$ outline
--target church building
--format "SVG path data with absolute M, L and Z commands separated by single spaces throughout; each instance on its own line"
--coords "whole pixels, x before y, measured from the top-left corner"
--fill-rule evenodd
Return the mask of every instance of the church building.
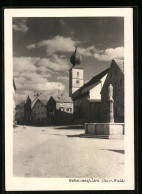
M 100 122 L 101 114 L 101 95 L 100 93 L 101 91 L 107 75 L 109 68 L 104 70 L 104 71 L 97 75 L 93 77 L 90 81 L 85 84 L 84 83 L 84 70 L 81 66 L 82 57 L 78 52 L 76 47 L 74 52 L 70 59 L 71 62 L 73 66 L 69 71 L 69 94 L 72 99 L 74 103 L 74 115 L 76 119 L 78 119 L 83 122 Z

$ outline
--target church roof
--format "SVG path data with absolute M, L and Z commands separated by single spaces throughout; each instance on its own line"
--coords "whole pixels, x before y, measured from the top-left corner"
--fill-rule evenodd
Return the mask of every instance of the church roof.
M 117 65 L 124 74 L 124 60 L 118 59 L 113 59 L 113 60 Z
M 89 86 L 93 85 L 94 84 L 98 84 L 96 83 L 100 82 L 101 78 L 103 78 L 108 72 L 110 68 L 107 68 L 107 69 L 93 77 L 91 80 L 86 83 L 76 91 L 73 93 L 73 98 L 75 99 L 83 97 L 82 92 L 83 89 L 88 87 Z M 86 93 L 85 91 L 84 96 L 85 94 L 88 95 L 87 91 Z
M 98 82 L 99 83 L 102 78 L 107 74 L 110 68 L 108 68 L 106 69 L 97 75 L 94 76 L 91 80 L 86 83 L 76 91 L 73 93 L 73 99 L 78 99 L 84 97 L 85 94 L 85 96 L 89 95 L 89 93 L 88 95 L 89 89 L 87 93 L 87 90 L 82 96 L 82 91 L 83 89 L 88 87 L 89 86 L 96 84 L 96 86 Z
M 108 73 L 109 69 L 109 68 L 105 70 L 92 78 L 92 79 L 82 86 L 82 90 L 83 89 L 91 85 L 100 81 L 100 79 L 101 79 Z

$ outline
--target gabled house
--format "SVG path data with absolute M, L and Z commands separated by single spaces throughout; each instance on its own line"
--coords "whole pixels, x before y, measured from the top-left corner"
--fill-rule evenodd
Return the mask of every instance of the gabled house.
M 47 103 L 48 101 L 43 99 L 37 98 L 33 100 L 31 104 L 31 122 L 34 124 L 38 124 L 47 123 Z
M 48 122 L 51 124 L 66 124 L 71 122 L 73 118 L 73 103 L 71 98 L 69 97 L 62 97 L 64 96 L 59 97 L 55 97 L 51 96 L 47 104 L 47 112 Z

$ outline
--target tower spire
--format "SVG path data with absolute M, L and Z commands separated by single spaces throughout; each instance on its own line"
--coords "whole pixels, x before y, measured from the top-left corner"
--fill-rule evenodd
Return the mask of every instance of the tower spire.
M 76 41 L 75 43 L 74 47 L 75 45 L 75 50 L 73 54 L 70 58 L 70 60 L 73 66 L 78 65 L 80 65 L 82 60 L 82 56 L 78 53 L 77 49 L 78 45 Z

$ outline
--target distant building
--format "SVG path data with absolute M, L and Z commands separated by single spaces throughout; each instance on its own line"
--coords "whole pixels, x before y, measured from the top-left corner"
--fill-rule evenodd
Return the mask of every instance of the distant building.
M 15 122 L 16 120 L 18 124 L 30 124 L 31 122 L 31 100 L 29 96 L 28 96 L 26 100 L 27 101 L 22 101 L 21 103 L 16 105 L 15 112 Z
M 108 104 L 107 100 L 108 98 L 108 87 L 111 83 L 113 87 L 114 111 L 114 122 L 124 122 L 124 60 L 114 59 L 113 59 L 111 64 L 110 69 L 107 76 L 101 92 L 101 98 L 102 104 L 101 108 L 102 112 L 101 114 L 102 116 L 102 120 L 105 122 L 107 122 L 107 118 Z
M 15 112 L 15 121 L 19 124 L 24 124 L 24 118 L 25 118 L 24 114 L 25 110 L 25 101 L 21 102 L 20 104 L 16 105 Z
M 76 119 L 79 119 L 84 122 L 99 122 L 101 117 L 101 95 L 100 93 L 105 80 L 109 69 L 104 70 L 104 71 L 97 75 L 93 77 L 90 81 L 85 84 L 84 83 L 84 70 L 80 66 L 82 58 L 77 51 L 76 47 L 75 51 L 71 57 L 70 60 L 73 65 L 73 66 L 69 71 L 69 94 L 71 97 L 73 101 L 74 105 L 74 115 Z
M 69 97 L 53 97 L 51 96 L 47 104 L 47 112 L 48 122 L 51 124 L 66 124 L 71 122 L 73 118 L 73 103 L 71 98 Z
M 47 123 L 47 103 L 48 101 L 43 99 L 37 98 L 36 99 L 32 101 L 31 106 L 31 122 L 34 124 L 40 124 Z

